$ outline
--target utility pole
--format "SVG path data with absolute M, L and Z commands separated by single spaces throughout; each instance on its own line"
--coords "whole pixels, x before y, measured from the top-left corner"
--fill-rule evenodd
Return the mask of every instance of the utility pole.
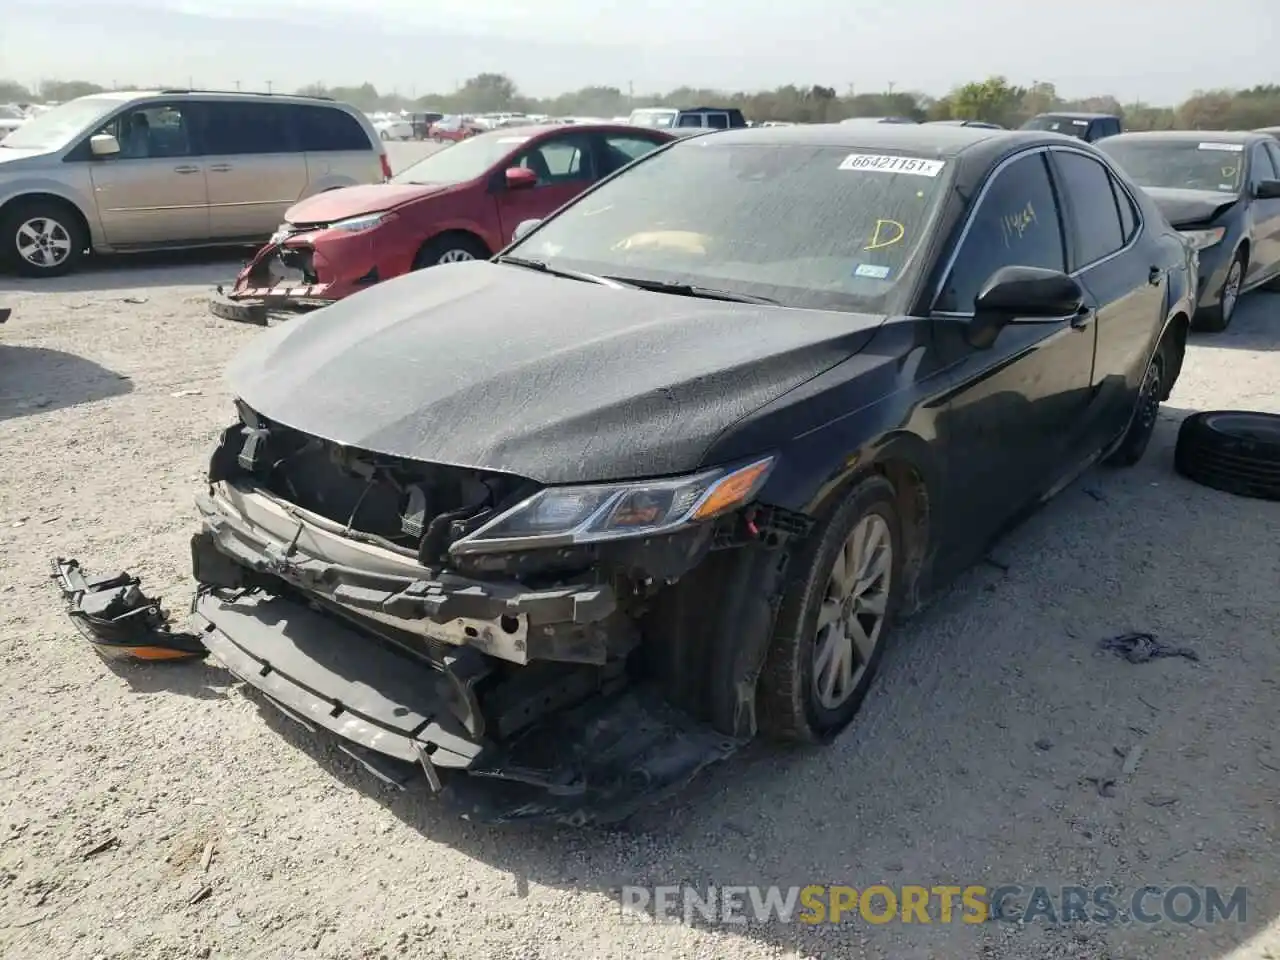
M 887 91 L 889 95 L 893 94 L 895 84 L 893 81 L 889 81 L 887 85 Z
M 634 82 L 630 80 L 628 82 L 628 107 L 630 108 L 634 107 Z
M 271 80 L 266 80 L 267 93 L 271 95 L 273 85 Z
M 855 84 L 851 82 L 847 84 L 846 96 L 851 99 L 855 96 Z
M 241 81 L 237 79 L 234 83 L 235 88 L 237 92 L 241 92 Z

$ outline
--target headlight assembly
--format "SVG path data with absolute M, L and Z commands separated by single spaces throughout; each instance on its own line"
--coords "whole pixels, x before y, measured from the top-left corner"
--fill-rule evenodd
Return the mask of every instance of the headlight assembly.
M 337 230 L 353 233 L 363 232 L 374 228 L 391 219 L 395 215 L 385 212 L 380 212 L 357 216 L 339 221 L 329 225 L 328 229 Z
M 454 556 L 573 545 L 667 533 L 684 526 L 712 519 L 748 503 L 760 491 L 774 464 L 774 457 L 765 457 L 740 466 L 715 469 L 688 476 L 654 480 L 545 488 L 496 517 L 472 533 L 454 542 L 449 550 Z
M 1225 228 L 1221 227 L 1216 228 L 1178 231 L 1182 237 L 1194 250 L 1199 251 L 1212 247 L 1221 241 L 1225 234 Z

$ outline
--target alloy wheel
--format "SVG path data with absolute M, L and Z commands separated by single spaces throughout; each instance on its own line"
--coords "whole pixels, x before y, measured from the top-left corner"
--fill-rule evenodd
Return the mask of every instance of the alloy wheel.
M 444 251 L 437 261 L 437 264 L 454 263 L 475 260 L 474 255 L 465 249 L 458 248 L 455 248 Z
M 887 522 L 878 513 L 868 513 L 858 522 L 836 555 L 819 613 L 813 649 L 812 682 L 814 696 L 820 706 L 829 710 L 839 709 L 852 696 L 869 664 L 882 634 L 890 593 L 893 562 L 893 542 Z
M 34 217 L 19 225 L 16 234 L 16 244 L 19 255 L 29 264 L 42 269 L 50 269 L 61 265 L 72 254 L 72 239 L 69 231 L 59 221 L 46 217 Z

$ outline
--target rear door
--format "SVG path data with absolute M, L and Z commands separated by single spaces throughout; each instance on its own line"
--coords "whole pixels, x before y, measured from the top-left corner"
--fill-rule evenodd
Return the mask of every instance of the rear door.
M 218 240 L 261 240 L 269 236 L 281 222 L 285 211 L 304 195 L 307 183 L 306 160 L 293 134 L 287 111 L 289 104 L 248 101 L 201 101 L 197 106 L 203 120 L 200 130 L 208 183 L 210 235 Z
M 1090 295 L 1094 311 L 1092 323 L 1096 330 L 1096 351 L 1087 411 L 1073 440 L 1084 454 L 1091 453 L 1113 439 L 1128 424 L 1147 365 L 1153 331 L 1162 326 L 1167 279 L 1145 246 L 1136 244 L 1141 225 L 1136 207 L 1126 191 L 1099 159 L 1076 150 L 1055 147 L 1050 154 L 1059 191 L 1068 216 L 1069 266 Z
M 1254 245 L 1246 278 L 1246 284 L 1260 283 L 1280 272 L 1280 199 L 1261 199 L 1254 197 L 1250 201 L 1252 206 Z M 1280 145 L 1269 143 L 1257 143 L 1250 150 L 1249 190 L 1252 195 L 1260 182 L 1267 180 L 1280 180 Z
M 546 137 L 517 155 L 512 162 L 512 166 L 531 168 L 538 176 L 538 184 L 532 187 L 514 190 L 507 189 L 503 181 L 498 188 L 497 202 L 503 246 L 511 241 L 514 228 L 525 219 L 542 219 L 575 197 L 597 179 L 593 134 L 570 130 Z
M 88 163 L 94 198 L 102 228 L 109 244 L 122 249 L 177 242 L 205 242 L 209 236 L 209 210 L 203 157 L 197 156 L 192 132 L 193 122 L 190 102 L 150 102 L 125 109 L 93 134 L 103 133 L 116 137 L 122 150 L 114 157 L 93 159 L 86 139 L 71 155 L 78 159 L 68 161 Z

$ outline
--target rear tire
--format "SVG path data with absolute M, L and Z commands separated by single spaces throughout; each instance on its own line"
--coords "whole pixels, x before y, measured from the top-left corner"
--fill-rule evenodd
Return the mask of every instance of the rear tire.
M 797 575 L 785 592 L 759 683 L 758 698 L 761 732 L 774 739 L 827 744 L 852 721 L 869 689 L 882 656 L 891 625 L 903 592 L 902 535 L 893 484 L 877 473 L 858 482 L 827 522 L 816 530 L 794 566 Z
M 14 201 L 0 215 L 0 263 L 10 267 L 22 277 L 49 278 L 65 275 L 75 269 L 83 259 L 88 243 L 86 231 L 77 213 L 65 204 L 46 200 L 35 199 Z
M 1218 304 L 1201 312 L 1196 318 L 1195 327 L 1200 330 L 1208 332 L 1223 332 L 1228 328 L 1236 310 L 1247 266 L 1247 257 L 1243 250 L 1237 250 L 1229 267 L 1228 272 Z
M 1151 358 L 1139 391 L 1131 421 L 1121 443 L 1104 461 L 1107 466 L 1120 467 L 1130 467 L 1136 465 L 1145 453 L 1158 421 L 1160 403 L 1165 393 L 1167 372 L 1170 368 L 1167 345 L 1163 340 Z
M 473 236 L 462 233 L 451 233 L 443 235 L 425 243 L 416 254 L 411 270 L 416 270 L 448 263 L 463 262 L 471 260 L 487 260 L 491 255 L 483 243 Z

